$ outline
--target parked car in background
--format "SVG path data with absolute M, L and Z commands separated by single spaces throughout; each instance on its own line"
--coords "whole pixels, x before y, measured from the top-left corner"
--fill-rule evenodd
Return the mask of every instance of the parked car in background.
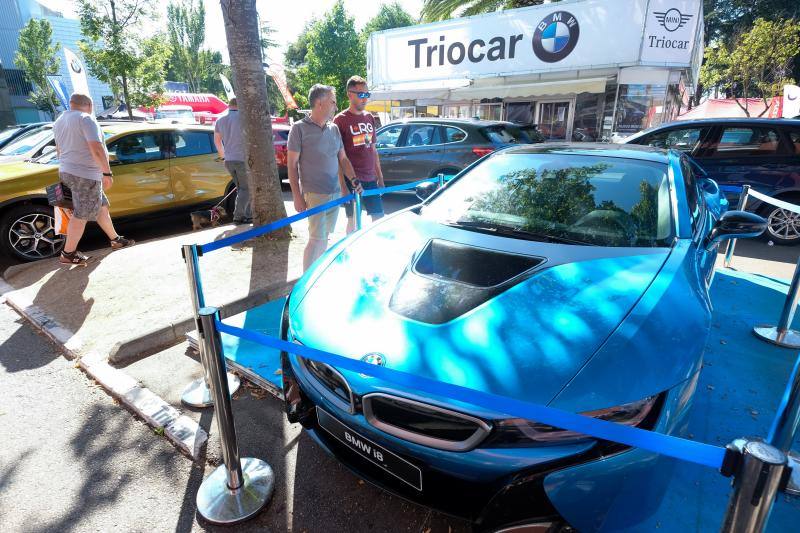
M 221 162 L 215 160 L 217 156 L 213 141 L 213 128 L 201 126 L 179 126 L 124 122 L 100 123 L 105 136 L 114 177 L 114 186 L 108 191 L 111 213 L 115 219 L 210 203 L 223 197 L 233 186 L 229 175 Z M 30 261 L 58 255 L 63 246 L 64 238 L 54 233 L 53 209 L 47 203 L 45 187 L 58 181 L 57 153 L 53 151 L 29 162 L 20 161 L 0 167 L 0 250 L 20 260 Z M 228 212 L 233 213 L 234 194 L 227 199 Z
M 34 129 L 50 124 L 50 122 L 39 122 L 33 123 L 21 124 L 10 126 L 0 131 L 0 150 L 21 136 Z
M 191 106 L 185 105 L 164 105 L 155 110 L 153 118 L 155 123 L 178 124 L 193 124 L 197 123 L 195 114 Z
M 282 181 L 288 179 L 288 168 L 287 159 L 288 155 L 287 148 L 288 137 L 291 126 L 283 124 L 272 123 L 273 138 L 273 142 L 275 150 L 276 163 L 277 163 L 279 179 Z
M 284 340 L 417 376 L 665 434 L 682 433 L 695 391 L 711 322 L 710 286 L 719 242 L 727 238 L 757 236 L 766 222 L 755 214 L 729 210 L 714 180 L 696 176 L 688 157 L 679 152 L 636 147 L 583 143 L 518 146 L 493 153 L 462 173 L 419 206 L 393 214 L 331 247 L 298 281 L 286 302 L 280 332 Z M 654 453 L 499 412 L 288 353 L 282 353 L 283 388 L 288 420 L 301 423 L 316 442 L 362 478 L 402 497 L 472 521 L 478 531 L 635 531 L 660 505 L 674 461 Z M 299 475 L 320 475 L 315 466 Z
M 380 158 L 384 178 L 387 185 L 409 182 L 436 176 L 441 173 L 451 177 L 482 157 L 504 147 L 520 144 L 528 144 L 532 141 L 517 125 L 507 122 L 468 119 L 418 118 L 391 123 L 377 130 L 375 142 Z
M 691 155 L 698 165 L 713 179 L 721 185 L 739 186 L 749 184 L 759 192 L 800 206 L 800 120 L 781 119 L 730 118 L 726 119 L 707 119 L 677 122 L 663 125 L 635 134 L 625 139 L 625 143 L 676 149 Z M 768 229 L 763 236 L 779 244 L 800 244 L 800 215 L 782 209 L 754 199 L 749 199 L 747 209 L 763 215 L 768 220 Z M 729 200 L 734 206 L 738 200 L 738 195 L 730 193 Z
M 0 164 L 26 160 L 38 157 L 44 153 L 55 149 L 55 142 L 52 127 L 52 123 L 47 123 L 30 129 L 9 143 L 0 150 Z

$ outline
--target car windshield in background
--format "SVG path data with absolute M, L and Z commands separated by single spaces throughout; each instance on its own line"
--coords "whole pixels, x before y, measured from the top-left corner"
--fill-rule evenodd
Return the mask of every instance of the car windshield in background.
M 0 143 L 4 142 L 10 138 L 18 132 L 21 128 L 8 128 L 8 129 L 0 131 Z
M 491 157 L 451 184 L 422 209 L 422 215 L 438 222 L 474 231 L 524 239 L 592 245 L 626 247 L 649 247 L 670 246 L 673 234 L 667 166 L 659 163 L 612 157 L 537 153 L 533 154 L 501 154 Z
M 505 125 L 497 125 L 483 128 L 482 131 L 492 143 L 501 144 L 527 144 L 531 143 L 530 138 L 519 128 L 515 126 Z
M 52 128 L 48 127 L 31 130 L 27 133 L 22 135 L 3 149 L 0 153 L 3 156 L 13 156 L 25 154 L 37 146 L 42 142 L 53 136 Z

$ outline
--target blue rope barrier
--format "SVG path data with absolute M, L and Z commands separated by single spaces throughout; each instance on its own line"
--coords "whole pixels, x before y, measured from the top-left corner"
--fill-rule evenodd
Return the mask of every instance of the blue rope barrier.
M 446 383 L 400 371 L 374 365 L 316 349 L 270 337 L 260 333 L 228 325 L 217 320 L 216 325 L 219 331 L 273 348 L 292 353 L 339 368 L 370 376 L 425 393 L 445 397 L 511 416 L 531 420 L 605 440 L 619 443 L 717 469 L 721 468 L 726 452 L 725 448 L 592 418 L 542 405 L 538 405 Z
M 335 207 L 353 200 L 354 194 L 350 194 L 329 202 L 325 203 L 292 216 L 284 218 L 272 223 L 257 227 L 235 235 L 199 246 L 202 253 L 207 253 L 241 242 L 257 237 L 276 230 L 324 211 L 330 208 Z
M 411 189 L 423 183 L 434 182 L 438 183 L 438 178 L 428 178 L 409 183 L 386 187 L 378 189 L 364 190 L 361 197 L 375 196 L 397 191 Z

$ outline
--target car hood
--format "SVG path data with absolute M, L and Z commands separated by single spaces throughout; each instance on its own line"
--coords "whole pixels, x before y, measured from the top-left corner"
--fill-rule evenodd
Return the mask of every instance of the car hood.
M 19 178 L 42 173 L 44 171 L 49 170 L 55 167 L 55 165 L 49 165 L 26 162 L 27 161 L 20 161 L 8 162 L 0 158 L 0 181 L 2 181 Z
M 475 389 L 537 403 L 549 403 L 620 324 L 657 275 L 670 251 L 663 248 L 617 248 L 543 243 L 480 234 L 446 226 L 406 211 L 351 237 L 330 251 L 299 281 L 290 298 L 290 324 L 292 335 L 303 344 L 357 359 L 375 351 L 383 355 L 387 367 Z M 522 263 L 498 276 L 481 277 L 481 272 L 502 270 L 515 260 Z M 495 286 L 478 290 L 471 284 L 500 281 L 509 279 Z M 468 262 L 481 264 L 483 268 L 464 272 Z M 348 378 L 358 381 L 366 378 L 348 374 Z M 448 254 L 456 259 L 448 263 Z

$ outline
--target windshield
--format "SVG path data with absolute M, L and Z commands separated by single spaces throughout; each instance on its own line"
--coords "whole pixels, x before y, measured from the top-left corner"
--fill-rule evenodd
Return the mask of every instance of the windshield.
M 527 144 L 531 142 L 528 136 L 518 127 L 510 125 L 499 125 L 483 128 L 482 130 L 485 135 L 492 143 L 501 144 Z
M 13 156 L 25 154 L 33 149 L 41 143 L 53 138 L 52 127 L 44 127 L 32 130 L 22 135 L 4 148 L 0 153 L 0 155 L 7 156 Z
M 22 128 L 18 127 L 14 127 L 4 130 L 0 131 L 0 143 L 4 142 L 9 139 L 18 132 Z
M 666 164 L 630 159 L 587 155 L 536 153 L 532 154 L 499 154 L 489 158 L 452 183 L 423 208 L 421 215 L 438 222 L 472 230 L 526 239 L 562 241 L 593 245 L 646 247 L 669 246 L 673 232 L 669 195 L 669 183 Z

